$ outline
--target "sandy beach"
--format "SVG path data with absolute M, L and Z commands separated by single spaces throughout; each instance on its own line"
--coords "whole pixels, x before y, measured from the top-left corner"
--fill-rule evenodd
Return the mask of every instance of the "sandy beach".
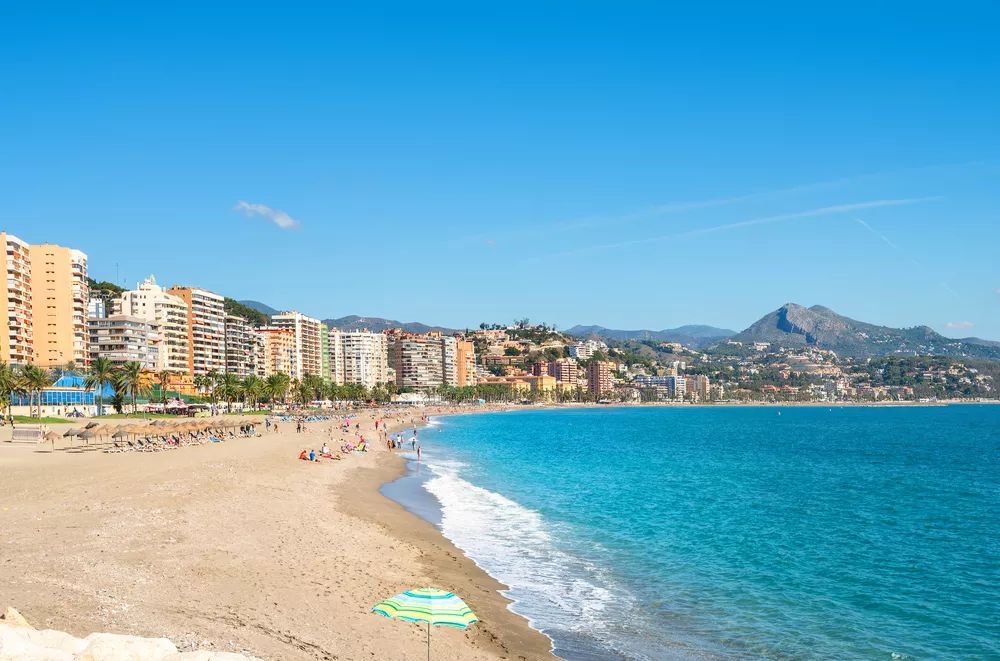
M 465 632 L 438 626 L 432 633 L 434 659 L 549 659 L 550 641 L 507 608 L 509 602 L 497 592 L 503 588 L 428 524 L 377 492 L 380 485 L 403 473 L 405 462 L 376 440 L 367 452 L 316 464 L 297 460 L 300 449 L 321 447 L 333 422 L 319 422 L 296 434 L 294 424 L 281 423 L 279 433 L 154 453 L 114 454 L 55 446 L 0 443 L 0 607 L 15 606 L 38 628 L 54 628 L 82 636 L 95 631 L 168 637 L 180 648 L 243 652 L 267 659 L 425 659 L 425 628 L 371 614 L 373 604 L 409 588 L 431 586 L 452 590 L 464 598 L 482 621 Z M 367 411 L 359 420 L 366 437 L 375 438 L 373 419 Z

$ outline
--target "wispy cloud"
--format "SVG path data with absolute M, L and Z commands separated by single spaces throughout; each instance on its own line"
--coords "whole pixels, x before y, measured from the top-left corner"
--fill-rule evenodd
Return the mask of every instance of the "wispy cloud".
M 301 223 L 297 220 L 292 218 L 285 212 L 281 210 L 272 208 L 262 204 L 251 204 L 241 200 L 231 209 L 234 211 L 243 211 L 247 217 L 258 215 L 265 217 L 281 229 L 297 229 L 301 228 Z
M 495 241 L 488 239 L 487 238 L 486 243 L 489 247 L 494 248 L 494 249 L 499 248 L 499 246 Z
M 939 197 L 912 198 L 877 200 L 858 203 L 829 206 L 798 212 L 758 218 L 716 226 L 694 229 L 682 232 L 612 243 L 596 245 L 550 255 L 550 257 L 560 257 L 577 255 L 612 249 L 657 243 L 673 239 L 727 231 L 746 227 L 781 222 L 785 222 L 825 215 L 845 213 L 866 209 L 907 205 L 943 199 Z
M 897 245 L 890 240 L 884 235 L 879 232 L 873 228 L 867 223 L 859 218 L 855 216 L 854 219 L 869 231 L 878 237 L 883 241 L 894 249 L 897 249 Z
M 960 321 L 956 322 L 949 322 L 945 325 L 948 329 L 957 330 L 964 330 L 973 328 L 976 325 L 972 322 L 968 321 Z

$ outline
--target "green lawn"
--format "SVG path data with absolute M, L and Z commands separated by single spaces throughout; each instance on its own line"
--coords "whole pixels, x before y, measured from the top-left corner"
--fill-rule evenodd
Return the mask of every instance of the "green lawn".
M 14 423 L 29 424 L 69 424 L 75 422 L 72 420 L 54 417 L 41 417 L 43 418 L 24 416 L 14 416 Z

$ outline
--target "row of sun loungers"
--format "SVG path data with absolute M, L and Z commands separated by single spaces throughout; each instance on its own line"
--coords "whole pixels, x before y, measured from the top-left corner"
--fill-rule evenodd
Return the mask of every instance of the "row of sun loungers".
M 175 434 L 163 436 L 152 436 L 131 440 L 116 441 L 112 447 L 104 451 L 108 453 L 119 453 L 136 451 L 141 452 L 157 452 L 165 450 L 170 450 L 193 445 L 201 445 L 208 442 L 220 442 L 253 436 L 254 432 L 246 433 L 235 433 L 229 430 L 226 434 L 219 432 L 212 434 L 207 432 Z

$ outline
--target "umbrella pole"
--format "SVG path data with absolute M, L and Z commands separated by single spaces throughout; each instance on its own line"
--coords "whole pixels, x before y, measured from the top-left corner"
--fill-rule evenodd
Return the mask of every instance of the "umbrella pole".
M 428 661 L 430 661 L 430 638 L 431 624 L 428 620 L 427 629 L 427 657 Z

